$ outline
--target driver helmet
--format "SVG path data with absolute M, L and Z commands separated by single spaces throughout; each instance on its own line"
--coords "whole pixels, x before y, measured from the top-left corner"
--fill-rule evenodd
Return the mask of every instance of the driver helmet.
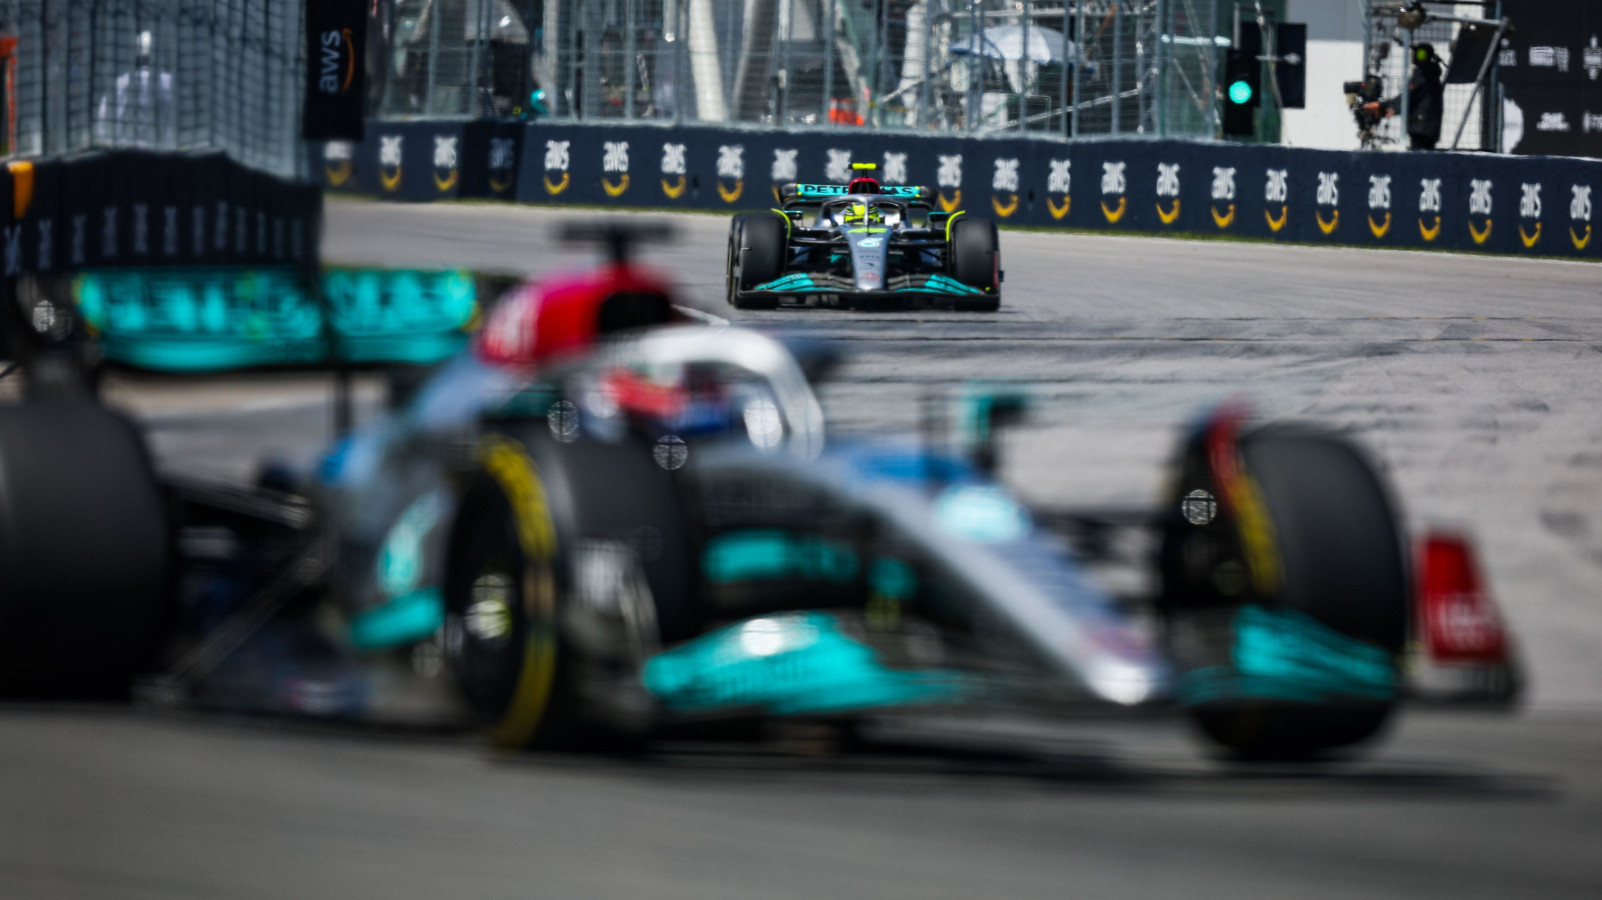
M 851 205 L 848 209 L 844 218 L 845 222 L 855 224 L 875 225 L 884 223 L 884 212 L 876 205 L 858 202 Z

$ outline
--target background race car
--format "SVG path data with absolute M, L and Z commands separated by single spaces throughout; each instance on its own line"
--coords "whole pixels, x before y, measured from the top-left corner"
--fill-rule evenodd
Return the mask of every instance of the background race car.
M 928 188 L 912 186 L 880 186 L 873 178 L 857 177 L 847 185 L 793 184 L 782 187 L 783 209 L 736 216 L 731 223 L 727 268 L 728 303 L 740 309 L 775 308 L 781 299 L 812 300 L 856 307 L 915 301 L 949 303 L 957 310 L 994 311 L 1000 308 L 1002 272 L 997 228 L 991 220 L 934 209 Z

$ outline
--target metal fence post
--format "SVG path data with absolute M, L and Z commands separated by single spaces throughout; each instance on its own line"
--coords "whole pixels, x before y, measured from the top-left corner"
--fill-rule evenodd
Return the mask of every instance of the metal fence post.
M 1076 139 L 1079 134 L 1080 113 L 1079 84 L 1085 49 L 1085 12 L 1083 0 L 1073 0 L 1075 10 L 1073 46 L 1074 50 L 1071 72 L 1065 72 L 1065 84 L 1071 74 L 1071 92 L 1065 90 L 1065 102 L 1070 103 L 1068 129 L 1070 139 Z M 1067 32 L 1067 19 L 1065 15 L 1064 29 L 1065 35 L 1064 43 L 1066 48 L 1068 43 Z
M 1410 80 L 1414 51 L 1414 29 L 1404 29 L 1406 35 L 1405 46 L 1405 54 L 1402 70 L 1403 85 L 1400 92 L 1399 139 L 1404 149 L 1410 149 L 1409 131 L 1408 124 L 1410 101 L 1408 86 Z
M 681 0 L 675 9 L 676 22 L 676 35 L 674 59 L 675 76 L 674 80 L 675 122 L 681 124 L 685 118 L 685 91 L 688 68 L 687 64 L 688 24 L 688 2 Z
M 470 95 L 464 111 L 470 116 L 476 116 L 479 109 L 480 85 L 480 50 L 484 40 L 484 31 L 486 24 L 486 16 L 491 0 L 476 0 L 476 14 L 473 24 L 475 33 L 470 54 L 469 67 L 471 74 L 469 85 Z
M 790 67 L 794 17 L 794 0 L 781 0 L 779 14 L 780 18 L 779 37 L 781 44 L 780 48 L 779 73 L 776 79 L 777 83 L 777 95 L 774 99 L 774 126 L 781 126 L 788 121 L 788 102 L 792 84 Z
M 824 21 L 820 31 L 824 40 L 824 78 L 821 102 L 821 124 L 832 124 L 832 106 L 836 15 L 836 0 L 822 0 L 825 11 L 822 17 Z
M 429 22 L 430 28 L 426 84 L 425 88 L 424 111 L 425 115 L 432 115 L 435 107 L 435 90 L 440 31 L 439 20 L 439 6 L 437 2 L 429 10 Z
M 984 46 L 983 26 L 985 11 L 985 0 L 977 0 L 970 15 L 970 24 L 968 64 L 969 79 L 965 117 L 965 130 L 971 133 L 976 131 L 980 114 L 981 96 L 985 67 L 982 54 Z
M 1156 12 L 1158 37 L 1156 44 L 1156 90 L 1154 99 L 1156 114 L 1157 133 L 1160 138 L 1166 136 L 1167 128 L 1168 59 L 1171 53 L 1173 36 L 1168 23 L 1169 8 L 1165 0 L 1157 0 Z
M 932 8 L 933 0 L 923 0 L 924 7 L 923 24 L 924 31 L 921 67 L 921 76 L 916 124 L 925 130 L 931 124 L 930 107 L 932 91 L 931 80 L 932 76 L 931 57 L 933 42 L 933 21 Z
M 625 0 L 625 91 L 624 116 L 626 120 L 633 120 L 635 116 L 635 96 L 637 88 L 637 0 Z
M 1113 11 L 1113 21 L 1112 80 L 1111 121 L 1110 134 L 1119 134 L 1121 130 L 1122 59 L 1120 54 L 1121 48 L 1121 32 L 1123 21 L 1123 7 L 1115 0 Z
M 1028 95 L 1032 82 L 1029 76 L 1032 63 L 1029 39 L 1032 10 L 1032 0 L 1024 0 L 1023 7 L 1021 33 L 1021 58 L 1018 64 L 1018 74 L 1020 85 L 1018 97 L 1018 120 L 1019 132 L 1028 131 Z

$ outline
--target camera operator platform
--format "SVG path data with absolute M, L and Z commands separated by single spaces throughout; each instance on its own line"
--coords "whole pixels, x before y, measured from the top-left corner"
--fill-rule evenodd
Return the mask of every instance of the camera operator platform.
M 1364 79 L 1343 84 L 1358 128 L 1359 140 L 1364 148 L 1378 147 L 1377 125 L 1384 119 L 1400 117 L 1409 150 L 1432 150 L 1443 144 L 1447 84 L 1474 85 L 1465 103 L 1455 98 L 1454 107 L 1462 110 L 1456 125 L 1444 148 L 1457 149 L 1482 90 L 1487 91 L 1486 133 L 1499 133 L 1495 123 L 1495 92 L 1487 86 L 1502 38 L 1513 30 L 1509 18 L 1491 19 L 1457 15 L 1455 4 L 1433 0 L 1411 0 L 1399 6 L 1373 1 L 1372 21 L 1395 20 L 1394 36 L 1366 48 L 1367 73 Z M 1388 58 L 1392 43 L 1402 46 L 1409 69 L 1406 87 L 1390 99 L 1381 99 L 1387 77 L 1381 74 L 1380 64 Z M 1432 43 L 1417 40 L 1417 31 L 1429 24 L 1440 37 L 1449 40 L 1450 67 L 1446 66 Z
M 1440 138 L 1442 121 L 1444 90 L 1442 61 L 1430 43 L 1418 43 L 1412 49 L 1412 71 L 1406 86 L 1406 102 L 1404 106 L 1401 95 L 1382 101 L 1372 101 L 1365 106 L 1369 113 L 1389 117 L 1404 112 L 1407 118 L 1405 124 L 1411 150 L 1434 150 Z

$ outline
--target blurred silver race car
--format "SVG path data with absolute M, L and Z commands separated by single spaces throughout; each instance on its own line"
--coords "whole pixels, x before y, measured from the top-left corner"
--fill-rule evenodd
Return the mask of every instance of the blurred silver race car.
M 878 306 L 911 302 L 950 304 L 956 310 L 994 311 L 1000 308 L 1002 273 L 998 232 L 993 222 L 958 211 L 935 211 L 927 187 L 882 186 L 872 177 L 856 177 L 847 184 L 790 184 L 781 189 L 782 209 L 736 216 L 731 224 L 726 270 L 728 303 L 740 309 L 774 308 L 781 300 L 817 300 L 841 306 Z
M 331 448 L 313 477 L 238 488 L 154 476 L 132 430 L 101 409 L 56 398 L 0 415 L 0 471 L 7 526 L 0 689 L 126 680 L 154 636 L 176 615 L 182 655 L 165 663 L 165 688 L 217 706 L 252 690 L 282 710 L 363 718 L 377 679 L 351 674 L 402 658 L 477 715 L 499 746 L 541 748 L 627 744 L 687 723 L 786 718 L 833 722 L 957 709 L 1010 709 L 1045 714 L 1183 709 L 1213 743 L 1243 757 L 1301 759 L 1374 737 L 1428 669 L 1452 672 L 1454 697 L 1506 701 L 1518 688 L 1508 641 L 1463 541 L 1433 537 L 1417 556 L 1379 472 L 1350 440 L 1316 427 L 1252 424 L 1237 406 L 1206 415 L 1181 440 L 1166 494 L 1152 510 L 1028 509 L 1000 479 L 997 431 L 1022 412 L 1011 394 L 976 390 L 963 406 L 964 445 L 948 448 L 927 434 L 867 442 L 829 436 L 812 382 L 828 373 L 831 352 L 733 327 L 676 322 L 667 285 L 619 256 L 610 267 L 524 289 L 491 315 L 481 335 L 397 412 Z M 1117 592 L 1101 573 L 1110 565 L 1147 573 L 1151 591 Z M 297 610 L 307 627 L 266 645 L 249 637 Z M 1147 534 L 1156 553 L 1122 553 L 1124 531 Z M 311 633 L 340 652 L 309 653 Z

